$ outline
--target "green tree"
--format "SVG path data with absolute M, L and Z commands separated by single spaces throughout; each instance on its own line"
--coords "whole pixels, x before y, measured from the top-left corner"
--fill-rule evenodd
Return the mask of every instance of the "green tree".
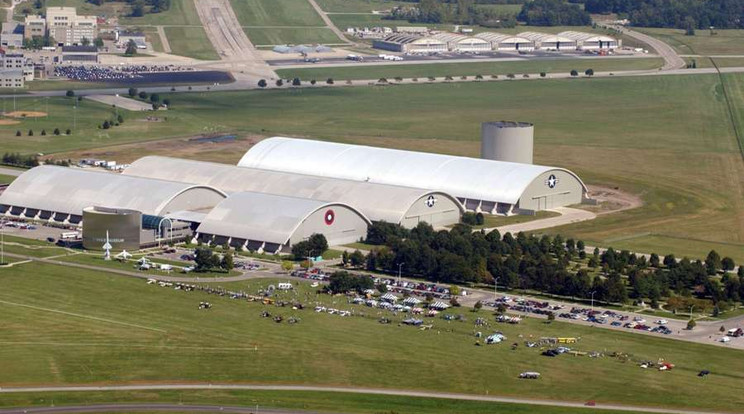
M 586 69 L 585 74 L 585 75 L 590 77 L 594 75 L 594 70 L 590 68 L 591 69 Z
M 277 79 L 279 80 L 275 80 L 277 81 L 275 82 L 277 87 L 279 87 L 283 86 L 284 82 L 282 79 Z
M 28 136 L 32 136 L 34 135 L 33 130 L 30 129 L 28 132 Z
M 68 97 L 73 97 L 75 96 L 75 92 L 72 90 L 67 90 L 66 95 Z
M 578 76 L 578 71 L 574 69 L 573 68 L 570 72 L 570 76 L 574 77 Z
M 282 261 L 281 266 L 282 270 L 287 271 L 285 272 L 290 272 L 293 270 L 294 266 L 294 265 L 291 261 L 285 260 L 286 261 Z
M 690 319 L 687 324 L 687 329 L 689 330 L 693 330 L 696 326 L 696 321 L 692 319 Z
M 96 37 L 94 41 L 94 45 L 99 49 L 100 49 L 104 46 L 104 42 L 102 38 L 99 36 L 100 37 Z
M 220 265 L 221 268 L 229 272 L 230 271 L 234 268 L 234 261 L 232 252 L 228 251 L 223 255 Z
M 332 78 L 328 78 L 326 81 L 327 84 L 330 85 L 334 84 L 334 80 Z
M 736 267 L 735 263 L 733 259 L 729 257 L 724 257 L 721 261 L 721 268 L 726 271 L 730 271 L 734 269 Z
M 474 305 L 474 310 L 475 312 L 479 312 L 482 309 L 483 305 L 482 301 L 478 300 Z
M 550 310 L 547 314 L 547 319 L 548 323 L 549 323 L 553 322 L 556 318 L 555 313 L 551 311 Z
M 81 44 L 84 46 L 89 46 L 91 43 L 90 39 L 86 38 L 88 37 L 83 37 L 81 41 Z
M 292 81 L 292 85 L 295 86 L 300 86 L 301 84 L 301 80 L 299 78 L 295 77 Z
M 720 256 L 715 250 L 711 250 L 708 254 L 705 261 L 706 269 L 709 275 L 714 275 L 718 270 L 722 268 L 722 261 Z
M 137 54 L 137 46 L 134 40 L 132 39 L 131 38 L 127 44 L 124 55 L 127 56 L 133 56 Z
M 160 101 L 160 98 L 158 94 L 154 93 L 150 95 L 150 101 L 151 103 L 155 103 Z
M 267 86 L 267 83 L 265 79 L 260 79 L 257 84 L 258 84 L 259 87 L 264 88 Z
M 358 250 L 354 250 L 356 251 L 352 252 L 349 258 L 350 263 L 352 267 L 361 267 L 364 263 L 364 255 Z
M 147 99 L 148 96 L 147 92 L 143 91 L 141 91 L 138 93 L 138 97 L 141 99 Z
M 211 270 L 213 263 L 212 258 L 213 254 L 212 250 L 208 248 L 198 247 L 195 251 L 195 272 L 205 272 Z
M 131 87 L 128 90 L 128 95 L 133 98 L 136 96 L 137 96 L 138 92 L 137 88 Z

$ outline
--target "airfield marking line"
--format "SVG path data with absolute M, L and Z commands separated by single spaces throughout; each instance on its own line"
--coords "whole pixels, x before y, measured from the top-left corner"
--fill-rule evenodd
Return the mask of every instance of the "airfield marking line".
M 200 390 L 204 389 L 229 390 L 278 391 L 288 391 L 329 392 L 427 398 L 504 403 L 550 406 L 603 410 L 669 414 L 719 414 L 724 412 L 717 411 L 674 409 L 615 404 L 607 404 L 597 403 L 591 407 L 582 402 L 538 399 L 443 392 L 355 387 L 296 385 L 225 384 L 201 383 L 203 384 L 154 384 L 90 386 L 15 387 L 0 388 L 0 393 L 45 392 L 89 392 L 112 391 L 167 390 Z
M 36 310 L 60 314 L 103 322 L 138 328 L 148 330 L 164 333 L 168 333 L 165 330 L 134 324 L 102 318 L 58 310 L 46 308 L 2 300 L 0 300 L 0 303 L 10 305 L 28 308 Z

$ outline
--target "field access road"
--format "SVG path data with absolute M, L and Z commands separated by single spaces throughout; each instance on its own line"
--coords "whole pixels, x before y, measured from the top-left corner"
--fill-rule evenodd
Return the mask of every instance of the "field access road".
M 342 42 L 352 45 L 343 34 L 322 9 L 315 0 L 307 0 L 311 5 L 324 22 L 329 29 L 331 29 Z
M 585 221 L 591 220 L 597 217 L 595 213 L 585 210 L 566 207 L 551 209 L 554 211 L 560 213 L 560 216 L 541 219 L 527 222 L 484 229 L 487 232 L 496 229 L 502 235 L 508 232 L 514 234 L 542 229 L 555 227 Z
M 27 171 L 27 170 L 16 169 L 3 167 L 0 167 L 0 175 L 16 176 L 20 176 L 23 173 Z
M 605 25 L 605 27 L 611 28 L 650 46 L 665 60 L 665 63 L 661 70 L 671 70 L 683 68 L 687 65 L 685 62 L 677 53 L 673 48 L 666 43 L 653 37 L 634 30 L 628 29 L 627 27 L 615 25 Z
M 723 414 L 719 411 L 693 410 L 662 408 L 594 402 L 593 406 L 587 406 L 585 402 L 576 402 L 556 400 L 539 399 L 453 393 L 358 387 L 346 387 L 299 385 L 218 384 L 206 383 L 202 384 L 150 384 L 95 386 L 18 387 L 0 388 L 0 394 L 7 393 L 17 393 L 80 392 L 170 390 L 202 390 L 206 389 L 223 390 L 272 391 L 301 392 L 327 392 L 409 397 L 420 398 L 520 404 L 574 408 L 578 409 L 624 411 L 641 413 L 682 414 Z M 0 410 L 0 414 L 24 413 L 17 411 Z M 37 412 L 52 413 L 57 411 L 35 411 Z M 126 409 L 128 404 L 122 404 L 121 408 Z

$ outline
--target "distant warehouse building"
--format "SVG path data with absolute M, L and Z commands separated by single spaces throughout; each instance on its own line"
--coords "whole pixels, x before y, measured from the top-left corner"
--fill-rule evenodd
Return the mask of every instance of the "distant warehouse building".
M 577 42 L 577 48 L 581 50 L 610 50 L 619 48 L 622 44 L 619 40 L 612 37 L 600 34 L 588 33 L 572 31 L 565 31 L 558 34 L 560 36 L 571 39 Z
M 492 49 L 496 51 L 533 51 L 535 47 L 534 41 L 518 36 L 504 34 L 491 32 L 483 32 L 475 35 L 475 37 L 482 39 L 490 43 Z
M 382 39 L 373 40 L 373 47 L 378 49 L 406 53 L 426 53 L 447 52 L 448 48 L 447 43 L 430 36 L 422 36 L 410 34 L 394 34 Z
M 25 77 L 23 69 L 0 69 L 0 88 L 23 88 L 25 83 L 24 84 Z
M 216 188 L 227 193 L 242 192 L 248 191 L 311 199 L 326 202 L 337 202 L 352 206 L 357 209 L 372 221 L 384 221 L 401 225 L 407 228 L 413 228 L 420 222 L 427 222 L 436 228 L 459 223 L 463 209 L 457 199 L 447 193 L 416 188 L 388 185 L 282 172 L 173 158 L 153 156 L 147 156 L 137 160 L 124 170 L 125 175 L 204 185 Z
M 440 33 L 430 36 L 435 39 L 446 43 L 448 50 L 458 52 L 486 52 L 491 50 L 491 44 L 487 41 L 477 37 L 472 37 L 454 33 Z
M 66 63 L 98 63 L 98 50 L 96 46 L 62 46 L 62 61 Z
M 573 39 L 564 36 L 552 34 L 533 32 L 524 32 L 517 35 L 520 37 L 525 38 L 533 42 L 536 50 L 570 51 L 577 49 L 577 41 Z
M 360 181 L 423 188 L 450 193 L 457 197 L 467 209 L 502 214 L 525 213 L 582 203 L 588 191 L 580 178 L 572 172 L 561 168 L 520 163 L 499 161 L 345 144 L 289 138 L 275 137 L 261 141 L 249 150 L 239 162 L 239 166 Z

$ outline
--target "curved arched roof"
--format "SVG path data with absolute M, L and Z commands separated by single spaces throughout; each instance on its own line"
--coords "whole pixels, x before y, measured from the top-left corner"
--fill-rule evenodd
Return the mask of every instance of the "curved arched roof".
M 225 194 L 211 187 L 159 180 L 127 176 L 119 174 L 86 170 L 75 168 L 51 166 L 39 166 L 23 173 L 0 195 L 0 204 L 70 214 L 80 215 L 85 207 L 98 206 L 136 210 L 148 215 L 161 215 L 165 207 L 178 196 L 194 189 L 208 189 L 225 198 Z
M 522 37 L 493 32 L 482 32 L 475 35 L 477 37 L 495 44 L 508 43 L 532 43 L 532 41 L 528 39 Z
M 555 43 L 559 42 L 564 43 L 576 42 L 572 39 L 559 35 L 546 33 L 534 32 L 523 32 L 518 34 L 519 37 L 525 38 L 530 40 L 535 41 L 550 43 Z
M 240 192 L 247 191 L 306 198 L 328 202 L 341 202 L 355 207 L 371 220 L 398 223 L 402 220 L 405 214 L 417 200 L 433 195 L 438 198 L 450 199 L 456 207 L 462 211 L 462 205 L 452 195 L 423 189 L 370 183 L 300 174 L 241 167 L 230 165 L 155 156 L 146 156 L 134 162 L 123 172 L 126 175 L 212 186 L 226 192 Z
M 606 35 L 601 34 L 571 31 L 558 32 L 558 36 L 560 36 L 571 39 L 576 41 L 603 42 L 617 42 L 617 39 Z
M 250 149 L 239 162 L 239 166 L 297 173 L 312 173 L 316 175 L 377 183 L 412 186 L 447 192 L 460 198 L 516 204 L 529 184 L 545 172 L 555 170 L 565 171 L 575 177 L 586 191 L 586 187 L 576 174 L 562 168 L 426 153 L 310 140 L 275 137 L 263 140 Z
M 209 212 L 197 229 L 198 233 L 241 238 L 283 245 L 287 243 L 305 219 L 318 210 L 333 206 L 339 206 L 352 210 L 369 225 L 369 220 L 354 208 L 342 203 L 328 203 L 315 200 L 251 192 L 233 193 Z

